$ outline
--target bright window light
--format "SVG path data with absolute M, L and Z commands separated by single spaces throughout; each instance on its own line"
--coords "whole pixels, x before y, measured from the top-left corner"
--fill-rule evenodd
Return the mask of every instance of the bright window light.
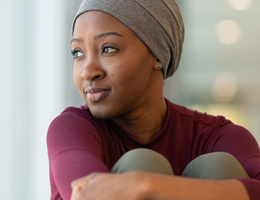
M 237 91 L 237 79 L 235 75 L 229 72 L 221 72 L 223 73 L 219 73 L 216 77 L 213 86 L 213 97 L 214 101 L 218 102 L 227 103 L 231 101 L 234 97 Z
M 234 10 L 239 11 L 244 11 L 248 9 L 252 6 L 253 0 L 227 0 L 228 5 Z
M 241 28 L 240 27 L 238 23 L 234 21 L 230 20 L 223 20 L 225 21 L 220 21 L 216 26 L 216 35 L 219 40 L 222 44 L 228 45 L 237 43 L 241 38 L 242 34 Z

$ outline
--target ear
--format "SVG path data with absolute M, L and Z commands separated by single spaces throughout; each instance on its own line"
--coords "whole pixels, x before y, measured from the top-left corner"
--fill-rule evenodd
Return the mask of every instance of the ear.
M 160 59 L 155 58 L 154 62 L 155 60 L 154 64 L 154 68 L 155 70 L 159 70 L 163 69 L 163 65 L 162 64 L 159 60 Z

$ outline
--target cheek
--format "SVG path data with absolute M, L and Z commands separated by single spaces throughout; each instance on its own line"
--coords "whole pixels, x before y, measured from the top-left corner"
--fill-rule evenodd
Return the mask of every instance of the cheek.
M 132 64 L 130 63 L 126 63 L 118 65 L 112 71 L 111 69 L 110 75 L 110 79 L 112 83 L 113 81 L 114 86 L 122 88 L 129 88 L 133 83 L 135 79 L 136 75 L 137 72 L 138 74 L 138 71 L 132 69 Z
M 81 85 L 81 83 L 80 70 L 78 69 L 74 66 L 73 71 L 73 77 L 74 83 L 78 90 L 80 91 Z
M 138 93 L 138 91 L 143 90 L 146 88 L 149 83 L 150 77 L 152 70 L 153 69 L 151 64 L 144 59 L 133 59 L 125 63 L 117 66 L 110 74 L 110 79 L 113 83 L 115 87 L 115 89 L 121 93 L 132 93 L 132 95 L 134 95 L 133 93 Z

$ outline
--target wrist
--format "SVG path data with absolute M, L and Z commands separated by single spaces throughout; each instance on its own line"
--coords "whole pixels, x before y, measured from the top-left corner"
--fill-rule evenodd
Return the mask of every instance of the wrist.
M 126 180 L 132 180 L 133 187 L 132 188 L 135 195 L 136 199 L 145 200 L 152 200 L 150 193 L 151 193 L 152 187 L 153 182 L 151 177 L 153 174 L 145 172 L 139 171 L 131 171 L 133 172 L 128 172 L 124 174 L 127 175 Z
M 164 189 L 165 189 L 165 186 L 163 182 L 161 181 L 164 181 L 164 178 L 169 177 L 161 175 L 152 173 L 147 173 L 145 178 L 143 180 L 142 192 L 143 196 L 142 200 L 153 200 L 162 199 L 166 199 L 167 193 Z

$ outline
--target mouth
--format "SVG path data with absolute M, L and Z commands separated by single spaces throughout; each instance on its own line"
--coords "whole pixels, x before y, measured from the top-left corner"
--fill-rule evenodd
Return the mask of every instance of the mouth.
M 106 89 L 94 87 L 89 87 L 85 90 L 84 91 L 86 94 L 87 99 L 92 102 L 96 102 L 100 101 L 106 97 L 111 90 L 110 89 Z

